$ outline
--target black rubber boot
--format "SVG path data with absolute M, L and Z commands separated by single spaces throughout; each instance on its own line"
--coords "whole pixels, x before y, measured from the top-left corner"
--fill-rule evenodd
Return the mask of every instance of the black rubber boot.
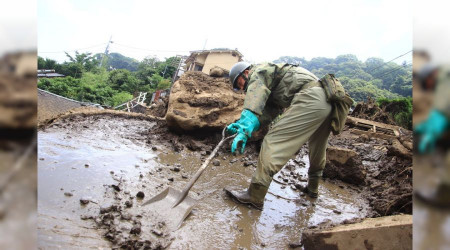
M 448 184 L 439 184 L 437 188 L 431 192 L 427 193 L 422 191 L 423 190 L 418 190 L 414 191 L 414 196 L 418 199 L 429 205 L 440 208 L 446 208 L 446 209 L 450 208 L 450 185 Z
M 232 190 L 228 188 L 224 189 L 227 194 L 228 195 L 233 198 L 233 200 L 238 202 L 238 203 L 251 205 L 255 208 L 261 210 L 262 210 L 264 202 L 264 198 L 268 190 L 268 187 L 255 183 L 251 183 L 248 189 L 243 190 L 239 191 Z

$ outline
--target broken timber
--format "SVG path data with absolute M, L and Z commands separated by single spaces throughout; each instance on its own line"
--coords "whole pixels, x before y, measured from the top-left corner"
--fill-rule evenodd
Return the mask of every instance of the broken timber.
M 346 123 L 350 128 L 349 132 L 360 135 L 365 134 L 370 137 L 374 137 L 382 139 L 393 139 L 397 138 L 403 134 L 401 127 L 377 122 L 348 116 L 346 122 Z

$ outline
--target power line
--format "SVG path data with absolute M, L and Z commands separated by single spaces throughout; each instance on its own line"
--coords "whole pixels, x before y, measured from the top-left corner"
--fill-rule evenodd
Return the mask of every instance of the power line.
M 367 73 L 371 75 L 373 76 L 371 77 L 378 78 L 372 75 L 373 71 L 389 63 L 390 62 L 391 62 L 408 54 L 409 53 L 410 53 L 414 50 L 411 50 L 394 58 L 382 64 L 371 69 L 366 70 L 360 69 Z M 348 78 L 352 78 L 358 74 L 360 72 L 356 72 L 351 76 Z
M 38 53 L 60 53 L 73 52 L 77 51 L 82 50 L 93 48 L 103 46 L 108 43 L 103 43 L 99 44 L 83 48 L 77 49 L 66 51 L 52 51 L 46 52 L 38 51 Z
M 152 49 L 140 48 L 132 46 L 121 44 L 120 44 L 116 42 L 113 44 L 118 45 L 124 47 L 130 48 L 132 49 L 145 51 L 156 52 L 163 52 L 178 53 L 189 52 L 188 50 L 184 51 L 178 50 L 180 51 L 172 50 L 174 51 L 170 50 L 156 50 Z
M 378 66 L 371 69 L 368 69 L 368 71 L 373 71 L 379 68 L 380 68 L 390 62 L 391 62 L 412 52 L 412 50 L 409 51 L 401 55 L 394 58 L 395 59 L 391 59 L 391 60 L 386 62 L 381 65 Z
M 413 65 L 412 64 L 411 62 L 405 65 L 402 65 L 394 69 L 389 71 L 390 72 L 385 72 L 382 74 L 375 76 L 373 77 L 378 78 L 380 78 L 385 76 L 389 74 L 399 70 L 405 67 Z

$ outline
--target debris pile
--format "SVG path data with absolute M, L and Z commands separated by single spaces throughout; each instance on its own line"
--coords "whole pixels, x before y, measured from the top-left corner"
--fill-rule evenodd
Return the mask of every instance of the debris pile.
M 116 185 L 112 185 L 107 188 L 107 192 L 112 192 L 114 198 L 112 204 L 104 204 L 100 207 L 99 214 L 95 215 L 81 215 L 82 220 L 92 219 L 98 228 L 102 230 L 103 236 L 113 244 L 113 248 L 128 249 L 164 249 L 168 247 L 173 239 L 170 235 L 170 231 L 166 227 L 165 222 L 151 217 L 152 213 L 146 213 L 145 209 L 140 208 L 136 208 L 135 199 L 144 199 L 144 194 L 141 190 L 137 194 L 133 194 L 126 190 L 121 189 L 122 183 L 120 182 Z
M 12 74 L 4 73 L 0 73 L 0 128 L 19 129 L 31 129 L 35 126 L 37 117 L 36 112 L 37 105 L 36 90 L 36 77 L 20 77 Z
M 157 117 L 164 117 L 166 114 L 168 106 L 169 98 L 166 96 L 164 97 L 159 98 L 157 102 L 150 105 L 150 107 L 146 108 L 145 114 L 150 115 Z
M 382 216 L 403 213 L 412 214 L 412 131 L 403 130 L 403 136 L 388 136 L 382 133 L 354 133 L 356 129 L 348 129 L 338 136 L 332 136 L 329 141 L 330 147 L 327 154 L 330 158 L 327 159 L 327 163 L 324 173 L 324 177 L 333 179 L 335 178 L 351 184 L 357 184 L 359 189 L 364 192 L 372 207 L 376 213 L 374 216 Z M 339 150 L 341 153 L 346 152 L 351 152 L 346 155 L 352 155 L 343 166 L 334 156 L 336 149 L 335 147 L 344 148 Z M 360 178 L 363 174 L 365 172 L 365 178 Z M 371 123 L 369 120 L 364 122 Z
M 359 102 L 354 109 L 351 114 L 351 116 L 355 117 L 383 123 L 387 124 L 396 125 L 395 121 L 392 118 L 389 114 L 389 105 L 383 109 L 378 106 L 375 100 L 369 97 L 367 101 L 368 102 Z M 387 108 L 388 110 L 385 109 Z
M 344 148 L 334 147 L 329 147 L 327 150 L 327 161 L 326 166 L 324 170 L 323 176 L 329 178 L 335 179 L 339 179 L 343 181 L 351 184 L 360 185 L 364 185 L 366 181 L 366 171 L 362 163 L 361 158 L 354 150 Z
M 186 72 L 173 86 L 171 92 L 166 117 L 167 125 L 172 129 L 176 131 L 190 131 L 202 129 L 220 130 L 225 126 L 239 119 L 245 97 L 244 93 L 234 92 L 227 78 L 215 78 L 201 72 Z

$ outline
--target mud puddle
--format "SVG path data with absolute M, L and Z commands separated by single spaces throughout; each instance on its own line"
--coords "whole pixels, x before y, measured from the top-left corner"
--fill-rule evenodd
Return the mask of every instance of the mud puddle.
M 13 176 L 8 182 L 5 182 L 6 178 L 11 172 L 18 160 L 23 157 L 23 153 L 29 146 L 32 139 L 28 138 L 22 141 L 17 139 L 13 140 L 0 138 L 0 181 L 3 187 L 0 191 L 0 249 L 36 249 L 36 235 L 35 231 L 36 225 L 36 191 L 37 187 L 36 166 L 36 154 L 34 151 L 29 158 L 25 160 L 23 167 L 17 172 Z
M 436 208 L 418 199 L 414 199 L 413 215 L 414 213 L 413 221 L 414 225 L 413 230 L 413 243 L 414 249 L 446 249 L 450 244 L 450 239 L 448 238 L 450 227 L 450 210 L 448 209 Z M 446 176 L 444 172 L 450 166 L 445 163 L 447 153 L 438 151 L 434 154 L 423 156 L 415 156 L 414 161 L 414 186 L 415 191 L 419 190 L 424 193 L 430 193 L 434 191 L 442 180 L 442 176 Z
M 306 154 L 301 154 L 286 164 L 285 168 L 275 177 L 267 194 L 263 211 L 256 211 L 235 203 L 226 196 L 223 190 L 225 186 L 247 187 L 254 170 L 257 155 L 251 154 L 232 156 L 225 150 L 221 150 L 210 165 L 190 191 L 189 196 L 199 201 L 179 230 L 172 232 L 165 231 L 164 221 L 154 220 L 153 211 L 141 204 L 169 186 L 181 191 L 210 152 L 183 149 L 176 153 L 167 141 L 168 135 L 160 134 L 150 142 L 142 135 L 144 130 L 152 132 L 153 122 L 94 116 L 61 122 L 39 131 L 39 146 L 38 175 L 39 179 L 38 206 L 38 236 L 40 247 L 71 247 L 90 248 L 128 246 L 147 246 L 155 248 L 185 249 L 231 248 L 256 249 L 265 247 L 271 249 L 287 248 L 289 243 L 299 243 L 302 230 L 332 224 L 338 224 L 366 217 L 371 213 L 368 203 L 357 190 L 347 184 L 337 181 L 324 181 L 320 188 L 320 196 L 316 201 L 305 197 L 296 189 L 296 184 L 306 184 L 308 163 Z M 135 196 L 140 190 L 144 193 L 143 200 Z M 80 200 L 88 200 L 88 204 L 82 205 Z

